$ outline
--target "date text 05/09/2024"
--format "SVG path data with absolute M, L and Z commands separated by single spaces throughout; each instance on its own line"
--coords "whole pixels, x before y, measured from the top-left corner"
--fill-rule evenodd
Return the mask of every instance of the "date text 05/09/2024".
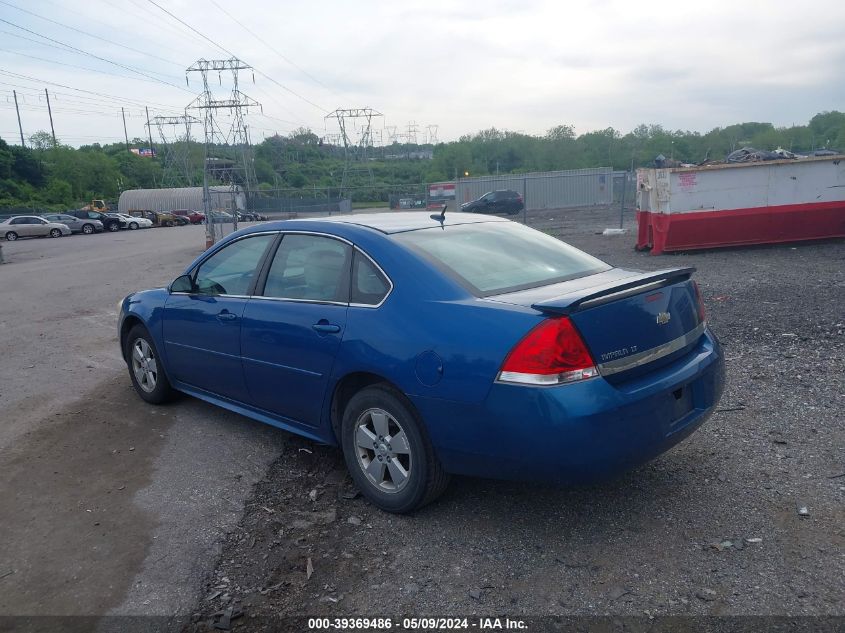
M 378 618 L 354 617 L 356 618 L 308 618 L 308 630 L 334 630 L 409 631 L 420 630 L 424 631 L 439 630 L 503 630 L 528 631 L 528 626 L 524 620 L 504 617 L 476 617 L 472 618 L 460 617 L 439 617 Z

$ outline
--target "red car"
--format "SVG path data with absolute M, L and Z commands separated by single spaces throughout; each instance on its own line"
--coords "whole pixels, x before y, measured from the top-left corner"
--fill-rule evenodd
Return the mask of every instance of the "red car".
M 174 210 L 171 212 L 173 215 L 185 217 L 193 224 L 202 224 L 205 220 L 205 215 L 201 212 L 190 210 Z

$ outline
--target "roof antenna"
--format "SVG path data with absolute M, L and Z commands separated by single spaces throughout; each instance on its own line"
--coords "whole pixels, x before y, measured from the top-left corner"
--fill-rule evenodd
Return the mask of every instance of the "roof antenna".
M 430 218 L 438 221 L 442 223 L 445 221 L 445 217 L 448 204 L 444 201 L 440 215 L 431 213 Z

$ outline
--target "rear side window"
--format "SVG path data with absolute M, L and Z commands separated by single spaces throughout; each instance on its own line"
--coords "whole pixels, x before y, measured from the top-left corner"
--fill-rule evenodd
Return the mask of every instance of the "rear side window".
M 196 273 L 195 284 L 199 293 L 215 295 L 247 295 L 257 267 L 265 252 L 275 237 L 274 235 L 259 235 L 238 240 L 226 246 L 203 262 Z
M 593 274 L 610 269 L 609 265 L 557 239 L 536 230 L 511 222 L 478 223 L 412 231 L 395 235 L 395 239 L 416 251 L 478 296 L 487 296 L 547 285 Z
M 268 272 L 263 295 L 276 298 L 322 302 L 348 302 L 348 291 L 349 267 L 351 256 L 351 249 L 349 245 L 341 241 L 322 236 L 299 234 L 287 234 L 283 238 Z
M 391 288 L 387 279 L 368 257 L 355 250 L 353 259 L 352 278 L 352 283 L 350 295 L 350 302 L 354 304 L 367 305 L 378 305 L 386 296 Z

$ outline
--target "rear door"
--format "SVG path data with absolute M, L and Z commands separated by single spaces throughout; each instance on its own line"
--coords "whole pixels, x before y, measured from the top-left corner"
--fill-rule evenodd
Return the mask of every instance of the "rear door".
M 260 285 L 262 289 L 249 302 L 244 312 L 241 342 L 245 377 L 253 405 L 301 425 L 313 427 L 319 425 L 325 391 L 346 323 L 349 298 L 349 285 L 352 248 L 348 243 L 330 236 L 301 233 L 289 233 L 284 235 Z
M 37 225 L 30 223 L 30 218 L 26 217 L 18 217 L 20 218 L 15 218 L 10 221 L 10 226 L 12 226 L 12 230 L 20 236 L 29 236 L 38 235 L 37 229 Z
M 242 369 L 240 335 L 244 311 L 257 278 L 257 272 L 271 246 L 278 236 L 274 233 L 247 236 L 229 243 L 202 262 L 193 274 L 195 292 L 170 294 L 165 305 L 163 320 L 164 343 L 170 377 L 189 386 L 236 401 L 247 402 L 248 397 Z

